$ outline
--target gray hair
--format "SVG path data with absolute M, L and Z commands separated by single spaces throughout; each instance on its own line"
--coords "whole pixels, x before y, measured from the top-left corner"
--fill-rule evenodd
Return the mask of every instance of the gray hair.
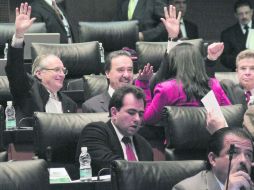
M 56 57 L 57 57 L 56 55 L 52 54 L 44 54 L 37 56 L 32 65 L 32 73 L 33 77 L 35 75 L 37 71 L 42 70 L 45 66 L 45 59 L 46 59 L 51 56 Z

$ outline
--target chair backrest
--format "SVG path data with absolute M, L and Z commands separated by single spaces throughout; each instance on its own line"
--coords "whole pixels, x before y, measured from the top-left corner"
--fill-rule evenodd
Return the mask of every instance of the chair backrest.
M 215 78 L 219 80 L 220 81 L 225 80 L 223 79 L 228 79 L 232 81 L 236 84 L 240 83 L 239 82 L 239 78 L 238 80 L 237 73 L 235 72 L 215 72 Z
M 166 160 L 183 160 L 206 159 L 206 151 L 207 145 L 210 135 L 206 129 L 206 109 L 203 107 L 183 107 L 165 106 L 163 113 L 165 131 L 165 135 L 167 140 L 167 149 Z M 244 109 L 241 104 L 236 104 L 238 105 L 222 106 L 221 109 L 223 114 L 229 126 L 236 127 L 241 127 L 243 122 Z
M 92 97 L 100 94 L 106 91 L 108 87 L 108 84 L 107 79 L 105 75 L 85 75 L 83 76 L 84 80 L 84 87 L 85 91 L 84 92 L 85 96 L 84 99 L 87 100 Z
M 30 160 L 28 161 L 27 161 L 4 162 L 0 163 L 0 189 L 9 190 L 49 190 L 49 175 L 46 162 L 43 160 Z
M 105 53 L 113 51 L 122 49 L 124 47 L 128 47 L 134 49 L 135 49 L 135 44 L 138 40 L 138 22 L 136 21 L 118 21 L 116 22 L 79 22 L 79 32 L 80 42 L 98 41 L 102 43 Z
M 0 152 L 0 162 L 6 162 L 8 159 L 8 155 L 6 151 L 2 151 L 4 152 Z M 2 141 L 2 136 L 1 139 Z
M 0 76 L 0 104 L 5 105 L 6 105 L 6 101 L 8 101 L 12 100 L 12 97 L 9 86 L 9 82 L 7 76 Z
M 190 177 L 196 174 L 201 170 L 205 169 L 205 165 L 204 161 L 161 161 L 147 162 L 149 161 L 130 162 L 123 160 L 117 160 L 112 162 L 111 171 L 111 181 L 113 190 L 131 190 L 135 189 L 142 190 L 154 189 L 159 190 L 170 190 L 176 184 L 185 178 Z
M 164 55 L 166 51 L 168 42 L 137 42 L 136 45 L 136 49 L 138 56 L 138 65 L 139 69 L 143 68 L 147 63 L 150 63 L 154 68 L 154 72 L 156 72 L 158 70 Z M 202 54 L 204 50 L 203 41 L 202 39 L 197 39 L 193 40 L 189 40 L 181 41 L 184 42 L 190 43 L 192 44 L 197 48 L 199 49 Z M 180 43 L 182 43 L 180 42 L 170 42 L 172 48 L 176 45 Z
M 54 54 L 58 56 L 62 61 L 65 66 L 68 70 L 69 71 L 67 76 L 65 77 L 70 78 L 79 78 L 86 74 L 92 74 L 90 73 L 98 74 L 103 70 L 100 58 L 99 43 L 95 41 L 91 42 L 84 43 L 64 44 L 50 44 L 32 43 L 32 59 L 34 60 L 38 55 L 49 54 Z
M 5 42 L 6 44 L 12 37 L 15 32 L 15 24 L 13 23 L 0 23 L 0 49 L 2 52 L 5 46 Z M 33 24 L 29 29 L 27 32 L 28 33 L 43 33 L 47 32 L 46 29 L 45 23 L 33 23 Z M 0 53 L 1 55 L 1 51 Z

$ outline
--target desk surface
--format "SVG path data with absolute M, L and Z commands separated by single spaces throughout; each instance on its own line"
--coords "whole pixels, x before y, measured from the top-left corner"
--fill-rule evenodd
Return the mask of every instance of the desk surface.
M 54 184 L 50 184 L 50 190 L 111 190 L 111 182 L 109 181 L 94 181 L 92 182 L 82 182 L 68 183 Z

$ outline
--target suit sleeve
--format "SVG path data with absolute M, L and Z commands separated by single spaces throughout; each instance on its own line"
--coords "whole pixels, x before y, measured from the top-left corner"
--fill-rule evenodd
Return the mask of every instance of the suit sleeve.
M 102 122 L 97 122 L 99 123 L 93 123 L 89 124 L 83 129 L 79 139 L 79 142 L 77 147 L 76 160 L 77 162 L 81 151 L 81 147 L 87 147 L 92 160 L 92 167 L 94 171 L 92 171 L 96 174 L 101 168 L 109 168 L 110 166 L 111 161 L 116 160 L 122 160 L 123 158 L 119 155 L 116 154 L 112 152 L 112 148 L 110 144 L 110 137 L 106 128 L 107 128 L 106 124 Z
M 8 50 L 8 57 L 7 61 L 6 68 L 5 68 L 7 76 L 9 83 L 11 93 L 14 99 L 14 100 L 18 97 L 23 96 L 27 96 L 28 93 L 31 87 L 32 80 L 30 80 L 30 79 L 24 68 L 23 56 L 24 48 L 15 48 L 11 46 L 9 46 Z
M 82 105 L 82 112 L 85 113 L 94 113 L 93 109 L 92 108 L 92 107 L 88 101 L 85 101 Z

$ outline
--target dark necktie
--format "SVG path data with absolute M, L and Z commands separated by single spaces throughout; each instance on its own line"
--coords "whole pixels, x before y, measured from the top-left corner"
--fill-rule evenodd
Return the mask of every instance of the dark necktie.
M 183 22 L 181 20 L 180 25 L 178 37 L 178 39 L 180 39 L 184 36 L 182 36 L 181 25 L 183 25 Z
M 250 99 L 251 94 L 252 95 L 250 91 L 246 91 L 245 94 L 247 105 L 249 101 Z
M 136 158 L 133 150 L 131 144 L 131 139 L 128 137 L 123 137 L 122 140 L 124 143 L 126 147 L 126 153 L 128 161 L 136 161 Z
M 249 30 L 249 26 L 247 25 L 244 26 L 245 32 L 245 34 L 244 34 L 246 38 L 247 38 Z

